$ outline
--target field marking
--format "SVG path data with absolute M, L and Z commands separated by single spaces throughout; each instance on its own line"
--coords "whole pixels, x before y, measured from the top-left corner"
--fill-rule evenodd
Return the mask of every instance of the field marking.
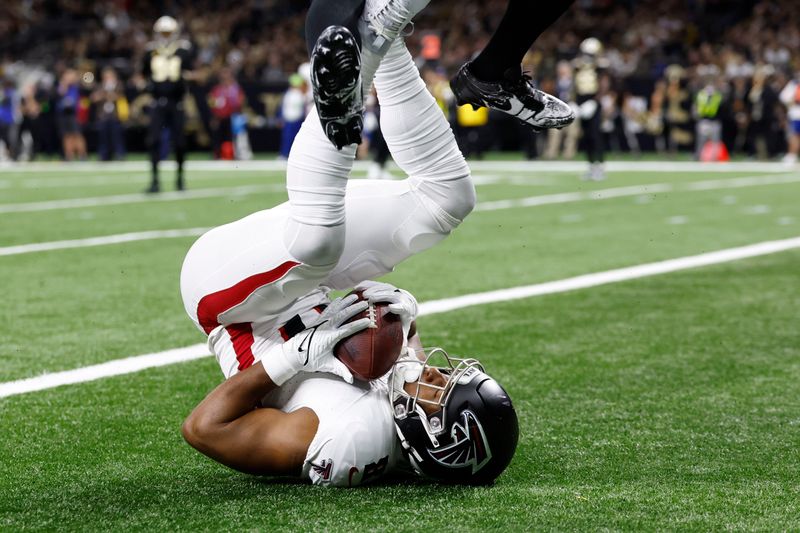
M 31 378 L 15 381 L 0 384 L 0 398 L 53 388 L 65 385 L 93 381 L 98 379 L 132 373 L 151 368 L 159 367 L 209 356 L 206 344 L 199 344 L 190 346 L 154 353 L 112 360 L 105 363 L 83 367 L 72 370 L 45 374 Z
M 477 305 L 515 300 L 537 296 L 560 293 L 646 277 L 766 255 L 800 248 L 800 236 L 788 239 L 764 242 L 690 256 L 589 274 L 545 283 L 492 291 L 421 303 L 419 307 L 421 315 L 431 315 Z
M 800 248 L 800 237 L 764 242 L 690 256 L 583 275 L 549 282 L 472 294 L 424 302 L 419 305 L 419 316 L 426 316 L 443 313 L 468 307 L 560 293 L 706 266 L 713 265 Z M 79 383 L 202 358 L 210 356 L 206 344 L 197 344 L 191 346 L 125 358 L 71 370 L 51 373 L 15 381 L 0 383 L 0 398 L 53 388 L 63 385 Z
M 108 185 L 117 186 L 129 186 L 140 182 L 143 186 L 148 183 L 149 177 L 142 174 L 119 174 L 115 175 L 88 176 L 82 175 L 72 177 L 32 178 L 21 176 L 19 182 L 13 182 L 6 180 L 0 180 L 0 188 L 9 188 L 13 185 L 17 188 L 38 190 L 43 189 L 70 188 L 100 186 Z M 555 176 L 541 173 L 536 176 L 473 174 L 473 181 L 476 186 L 482 186 L 500 184 L 528 186 L 548 186 L 560 183 Z M 190 182 L 220 180 L 220 174 L 204 173 L 206 174 L 192 174 Z M 359 179 L 367 177 L 358 172 L 353 172 L 350 179 Z M 257 180 L 263 184 L 264 180 L 262 176 L 254 176 L 252 180 Z
M 706 191 L 718 189 L 735 188 L 794 183 L 800 182 L 800 174 L 785 174 L 772 176 L 753 176 L 738 178 L 682 183 L 660 183 L 626 186 L 594 190 L 558 193 L 514 199 L 484 202 L 477 204 L 475 211 L 484 211 L 565 203 L 589 200 L 602 200 L 630 196 L 668 192 L 691 191 Z M 0 214 L 47 211 L 51 210 L 151 202 L 161 202 L 246 194 L 257 192 L 280 192 L 285 190 L 284 184 L 267 184 L 242 186 L 227 188 L 215 188 L 168 192 L 157 195 L 148 195 L 143 193 L 22 203 L 0 204 Z
M 271 184 L 269 185 L 253 185 L 223 188 L 214 188 L 164 192 L 157 195 L 150 195 L 142 193 L 59 200 L 5 204 L 0 204 L 0 214 L 47 211 L 62 209 L 154 202 L 164 202 L 247 194 L 259 192 L 280 192 L 285 191 L 285 184 Z
M 670 192 L 689 192 L 706 191 L 731 188 L 737 188 L 794 183 L 800 182 L 800 174 L 785 174 L 772 176 L 752 176 L 737 178 L 681 183 L 657 183 L 642 185 L 636 185 L 575 192 L 557 193 L 514 199 L 483 202 L 476 205 L 475 211 L 486 211 L 567 203 L 583 201 L 605 200 L 615 198 Z
M 6 256 L 56 250 L 89 247 L 148 240 L 199 236 L 212 228 L 188 228 L 186 229 L 158 230 L 129 233 L 69 240 L 56 241 L 0 247 L 0 256 Z
M 475 211 L 491 211 L 507 209 L 608 199 L 633 196 L 640 196 L 667 192 L 706 191 L 731 187 L 736 188 L 800 182 L 800 176 L 789 175 L 735 178 L 727 180 L 715 180 L 687 183 L 680 186 L 667 183 L 628 186 L 587 191 L 558 193 L 515 199 L 481 202 L 476 205 Z M 129 233 L 76 239 L 0 247 L 0 256 L 6 256 L 47 251 L 114 244 L 152 239 L 194 236 L 202 234 L 208 228 L 191 228 Z
M 608 172 L 685 172 L 718 173 L 741 172 L 775 172 L 800 171 L 800 165 L 789 166 L 779 162 L 749 162 L 703 163 L 688 161 L 668 161 L 611 161 L 604 164 Z M 131 171 L 149 172 L 149 160 L 108 163 L 90 162 L 65 163 L 61 162 L 23 163 L 0 163 L 0 171 L 13 174 L 52 172 L 73 172 L 96 171 L 105 173 Z M 501 171 L 522 172 L 537 172 L 544 171 L 578 173 L 586 172 L 587 163 L 583 161 L 469 161 L 469 166 L 475 170 L 493 172 Z M 190 160 L 185 163 L 186 171 L 210 171 L 243 172 L 264 170 L 273 171 L 282 171 L 286 169 L 286 161 L 276 160 L 234 161 L 210 161 Z M 353 169 L 366 172 L 371 164 L 367 161 L 356 161 Z M 176 170 L 175 161 L 163 161 L 159 167 L 163 170 Z

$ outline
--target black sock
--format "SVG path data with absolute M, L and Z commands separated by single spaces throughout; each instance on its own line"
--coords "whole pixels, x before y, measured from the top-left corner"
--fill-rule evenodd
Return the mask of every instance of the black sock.
M 305 30 L 307 47 L 309 56 L 320 35 L 327 27 L 334 25 L 347 27 L 351 32 L 361 47 L 360 35 L 357 25 L 358 20 L 364 9 L 365 0 L 313 0 L 307 14 Z
M 568 9 L 575 0 L 509 0 L 504 16 L 487 45 L 471 63 L 470 70 L 479 79 L 486 81 L 494 81 L 502 79 L 507 69 L 519 67 L 525 55 L 536 39 Z
M 158 159 L 151 159 L 151 185 L 157 186 L 159 182 L 158 167 Z
M 182 150 L 176 150 L 176 161 L 177 165 L 176 184 L 181 189 L 184 183 L 183 174 L 183 170 L 185 157 Z

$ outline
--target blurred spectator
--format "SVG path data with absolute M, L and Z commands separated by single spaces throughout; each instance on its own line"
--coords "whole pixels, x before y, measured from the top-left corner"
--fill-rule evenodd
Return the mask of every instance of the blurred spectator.
M 213 149 L 215 157 L 219 159 L 234 159 L 232 117 L 241 112 L 244 98 L 243 91 L 236 81 L 230 68 L 220 69 L 219 82 L 212 89 L 210 95 L 210 105 L 213 116 L 211 123 Z
M 19 102 L 14 82 L 10 77 L 2 80 L 0 88 L 0 161 L 16 158 L 16 153 L 15 130 L 18 112 Z
M 693 136 L 691 131 L 692 111 L 693 104 L 687 81 L 685 77 L 685 69 L 678 65 L 670 65 L 666 70 L 667 79 L 666 96 L 666 109 L 664 115 L 668 147 L 671 152 L 677 152 L 680 146 L 690 146 Z
M 547 131 L 547 144 L 544 155 L 545 159 L 557 159 L 561 156 L 565 159 L 573 159 L 576 155 L 580 130 L 580 121 L 576 121 L 564 129 L 552 129 Z M 575 97 L 574 79 L 572 65 L 567 61 L 561 60 L 556 67 L 555 95 L 563 101 L 569 103 L 577 113 L 577 105 Z
M 540 85 L 560 79 L 558 63 L 577 58 L 581 41 L 591 36 L 603 43 L 609 86 L 600 127 L 609 142 L 623 150 L 687 150 L 695 147 L 695 96 L 704 85 L 702 66 L 714 65 L 722 78 L 717 88 L 732 97 L 721 110 L 722 136 L 734 150 L 765 158 L 785 151 L 786 129 L 793 126 L 777 96 L 789 81 L 784 77 L 800 64 L 800 14 L 796 0 L 630 0 L 623 2 L 582 0 L 537 40 L 526 64 Z M 7 0 L 1 7 L 0 69 L 7 73 L 39 70 L 36 78 L 13 74 L 17 91 L 25 91 L 16 152 L 27 157 L 35 152 L 59 153 L 58 123 L 63 123 L 58 84 L 67 64 L 96 75 L 109 65 L 117 71 L 130 105 L 130 118 L 122 127 L 142 131 L 151 120 L 143 111 L 153 100 L 143 89 L 146 82 L 137 78 L 148 49 L 152 23 L 165 7 L 186 26 L 181 29 L 196 47 L 198 79 L 188 90 L 186 130 L 192 133 L 193 148 L 205 149 L 210 143 L 214 116 L 207 101 L 214 86 L 206 79 L 225 65 L 234 67 L 245 96 L 250 140 L 257 149 L 278 150 L 281 140 L 279 109 L 291 75 L 307 59 L 303 30 L 307 1 L 256 0 L 200 2 L 90 2 L 70 0 Z M 506 6 L 506 0 L 460 2 L 445 0 L 433 2 L 415 19 L 416 31 L 406 40 L 414 56 L 441 77 L 444 87 L 456 68 L 484 47 Z M 488 140 L 507 149 L 531 148 L 530 135 L 492 113 L 485 126 L 493 132 Z M 569 156 L 578 130 L 574 128 L 551 134 L 553 147 L 564 141 L 564 156 Z M 87 129 L 99 131 L 100 107 L 96 104 L 92 118 L 81 105 L 81 120 L 90 120 Z M 141 150 L 142 135 L 130 135 L 131 148 Z M 176 140 L 174 133 L 158 131 L 159 152 L 165 136 Z M 445 113 L 455 111 L 437 95 Z M 594 137 L 583 131 L 582 148 Z M 27 89 L 33 82 L 37 87 L 30 98 Z M 796 143 L 792 134 L 789 160 Z
M 33 160 L 37 152 L 40 148 L 41 140 L 41 135 L 38 129 L 40 109 L 39 103 L 36 99 L 36 84 L 30 83 L 23 88 L 21 100 L 21 114 L 22 118 L 19 129 L 18 136 L 18 150 L 17 159 L 25 161 Z
M 114 69 L 106 66 L 102 72 L 101 83 L 92 95 L 92 99 L 96 107 L 96 115 L 98 135 L 98 153 L 101 160 L 108 161 L 115 159 L 120 160 L 124 158 L 125 150 L 123 132 L 123 119 L 127 119 L 128 111 L 128 105 L 123 92 L 123 88 Z
M 789 121 L 788 130 L 789 147 L 783 162 L 793 164 L 797 162 L 800 151 L 800 72 L 783 89 L 780 94 L 780 99 L 787 108 Z
M 307 113 L 308 95 L 308 87 L 306 81 L 301 74 L 295 73 L 289 77 L 289 88 L 284 95 L 281 104 L 281 132 L 280 155 L 283 158 L 288 158 L 292 145 L 297 134 Z
M 722 133 L 721 108 L 723 104 L 724 95 L 717 85 L 714 80 L 709 80 L 702 89 L 698 91 L 695 97 L 694 115 L 697 120 L 696 127 L 696 135 L 695 158 L 700 160 L 703 152 L 709 142 L 715 146 L 722 141 Z
M 775 113 L 775 108 L 778 102 L 778 96 L 767 82 L 768 78 L 768 70 L 764 67 L 760 67 L 755 72 L 747 98 L 749 112 L 748 139 L 749 153 L 761 160 L 767 159 L 772 152 L 771 136 Z
M 87 155 L 85 140 L 78 122 L 78 113 L 80 101 L 80 92 L 78 74 L 74 69 L 66 69 L 59 80 L 57 106 L 59 130 L 61 137 L 64 158 L 68 161 L 72 161 L 76 159 L 85 160 Z

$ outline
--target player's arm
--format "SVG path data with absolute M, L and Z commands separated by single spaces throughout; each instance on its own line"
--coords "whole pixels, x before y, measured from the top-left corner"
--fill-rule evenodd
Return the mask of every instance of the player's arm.
M 366 309 L 368 303 L 352 295 L 332 302 L 320 317 L 321 322 L 266 352 L 258 363 L 228 379 L 211 392 L 188 417 L 182 428 L 183 434 L 188 443 L 202 453 L 234 469 L 253 474 L 285 474 L 298 473 L 318 426 L 318 420 L 313 411 L 304 408 L 288 414 L 275 409 L 256 409 L 262 397 L 283 384 L 299 372 L 327 372 L 335 374 L 352 383 L 353 377 L 344 365 L 333 356 L 333 348 L 341 340 L 367 328 L 370 324 L 369 317 L 347 322 Z
M 201 72 L 194 68 L 196 57 L 195 50 L 191 43 L 187 41 L 183 41 L 179 52 L 181 60 L 181 77 L 186 81 L 198 81 L 201 77 Z
M 218 386 L 196 407 L 183 424 L 183 436 L 189 444 L 205 455 L 233 469 L 252 474 L 298 474 L 302 467 L 307 450 L 316 432 L 319 421 L 314 412 L 306 408 L 289 413 L 270 408 L 257 408 L 260 399 L 277 387 L 259 362 L 246 370 L 230 378 Z

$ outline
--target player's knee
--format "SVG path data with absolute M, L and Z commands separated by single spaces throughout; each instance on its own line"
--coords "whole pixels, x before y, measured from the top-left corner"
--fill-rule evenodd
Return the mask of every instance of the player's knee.
M 453 194 L 448 200 L 448 205 L 444 207 L 445 211 L 458 220 L 462 221 L 474 210 L 477 200 L 476 191 L 469 172 L 467 175 L 455 181 L 453 188 Z
M 333 266 L 337 263 L 343 252 L 345 241 L 345 228 L 344 224 L 333 226 L 321 226 L 305 224 L 290 219 L 286 229 L 285 243 L 290 254 L 301 262 L 307 265 L 320 267 L 327 266 Z
M 452 177 L 446 180 L 420 180 L 417 186 L 422 193 L 438 205 L 442 210 L 459 223 L 469 215 L 475 207 L 477 199 L 475 188 L 468 169 L 458 177 Z

